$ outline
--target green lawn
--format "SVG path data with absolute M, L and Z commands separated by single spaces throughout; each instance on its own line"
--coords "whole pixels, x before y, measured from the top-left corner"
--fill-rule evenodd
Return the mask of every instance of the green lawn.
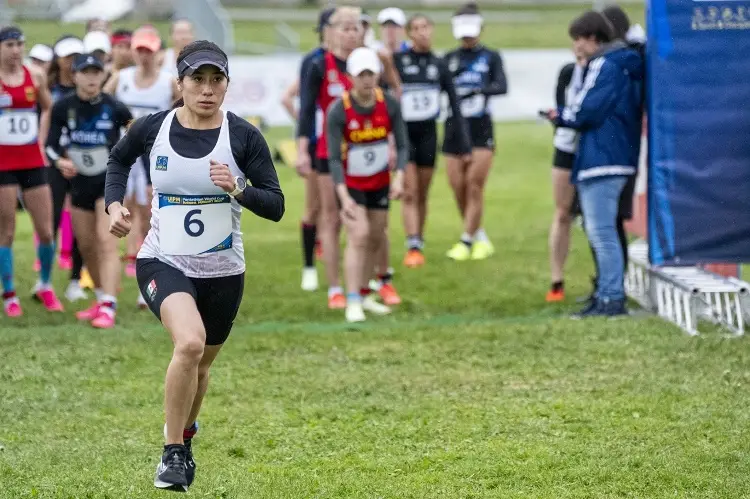
M 532 15 L 534 19 L 524 20 L 512 20 L 508 22 L 487 22 L 482 39 L 488 46 L 500 49 L 515 48 L 552 48 L 569 47 L 570 41 L 566 31 L 570 21 L 585 10 L 591 8 L 591 4 L 582 4 L 578 6 L 545 6 L 541 8 L 524 8 L 523 12 Z M 20 25 L 25 29 L 30 44 L 37 43 L 51 43 L 64 33 L 68 33 L 80 36 L 84 35 L 84 26 L 80 24 L 63 25 L 57 22 L 26 22 L 21 21 Z M 235 38 L 237 42 L 252 42 L 273 45 L 278 41 L 273 22 L 234 21 Z M 317 36 L 311 28 L 311 23 L 292 22 L 288 24 L 300 38 L 300 47 L 304 52 L 317 45 Z M 444 50 L 454 47 L 456 43 L 452 36 L 450 26 L 447 22 L 436 24 L 435 45 L 437 49 Z M 625 7 L 633 22 L 643 23 L 644 13 L 642 5 L 627 4 Z M 169 30 L 167 23 L 157 21 L 156 25 L 165 38 Z M 136 28 L 139 23 L 127 21 L 114 24 L 118 27 Z M 505 7 L 501 12 L 517 13 L 521 10 L 517 7 Z M 370 13 L 376 13 L 378 9 L 370 9 Z
M 442 166 L 438 170 L 431 199 L 426 268 L 406 271 L 400 264 L 404 241 L 396 206 L 393 215 L 392 246 L 397 285 L 407 302 L 390 318 L 376 319 L 359 328 L 346 327 L 342 313 L 325 309 L 325 290 L 310 295 L 299 291 L 300 252 L 298 243 L 302 185 L 289 168 L 278 166 L 288 210 L 280 224 L 244 217 L 248 265 L 246 295 L 235 329 L 215 366 L 195 448 L 198 470 L 191 496 L 211 498 L 424 498 L 747 498 L 750 472 L 747 438 L 748 349 L 742 340 L 729 341 L 713 335 L 692 339 L 658 319 L 640 316 L 625 320 L 577 322 L 563 316 L 575 308 L 572 298 L 588 291 L 590 255 L 577 228 L 568 279 L 571 298 L 561 306 L 547 306 L 543 300 L 548 282 L 546 239 L 551 210 L 549 171 L 551 132 L 545 124 L 504 124 L 496 129 L 500 149 L 488 187 L 486 227 L 499 252 L 489 261 L 454 264 L 442 256 L 461 230 Z M 151 486 L 161 444 L 163 375 L 171 352 L 169 338 L 149 313 L 135 311 L 135 283 L 128 281 L 121 299 L 118 329 L 102 333 L 76 323 L 70 314 L 50 316 L 25 299 L 25 316 L 15 323 L 0 318 L 0 498 L 127 498 L 166 497 Z M 22 215 L 17 240 L 18 288 L 24 292 L 33 284 L 30 224 Z M 269 132 L 269 141 L 288 136 L 288 129 Z M 64 276 L 55 277 L 61 290 Z

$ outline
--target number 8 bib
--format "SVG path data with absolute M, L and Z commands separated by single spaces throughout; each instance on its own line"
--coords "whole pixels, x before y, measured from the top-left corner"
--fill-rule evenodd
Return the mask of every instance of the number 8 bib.
M 168 255 L 177 255 L 190 256 L 226 250 L 232 247 L 232 207 L 229 195 L 188 196 L 163 194 L 159 193 L 159 236 L 161 250 Z

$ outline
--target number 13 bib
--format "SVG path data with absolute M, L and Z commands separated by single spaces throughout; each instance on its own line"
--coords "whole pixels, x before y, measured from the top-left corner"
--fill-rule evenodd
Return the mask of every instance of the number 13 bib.
M 162 252 L 167 255 L 196 255 L 221 251 L 232 247 L 232 211 L 231 198 L 227 195 L 216 195 L 196 196 L 160 194 L 159 199 L 160 230 L 159 239 Z

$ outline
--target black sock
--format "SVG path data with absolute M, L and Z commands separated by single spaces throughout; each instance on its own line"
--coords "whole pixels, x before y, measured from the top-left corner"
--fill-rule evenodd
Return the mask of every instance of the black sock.
M 302 231 L 303 253 L 304 265 L 309 268 L 314 266 L 314 261 L 316 241 L 317 231 L 316 225 L 310 224 L 302 223 Z
M 72 259 L 71 280 L 80 280 L 83 266 L 83 261 L 82 256 L 79 249 L 78 243 L 75 237 L 73 241 L 72 255 Z
M 390 271 L 385 273 L 381 274 L 380 273 L 378 277 L 382 284 L 389 284 L 392 279 L 393 275 Z
M 554 292 L 559 292 L 564 290 L 564 282 L 562 281 L 557 281 L 552 283 L 551 290 Z

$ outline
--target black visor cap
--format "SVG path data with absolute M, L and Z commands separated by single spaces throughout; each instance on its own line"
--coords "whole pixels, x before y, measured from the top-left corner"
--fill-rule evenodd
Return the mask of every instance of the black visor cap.
M 223 74 L 228 77 L 228 60 L 218 52 L 207 50 L 202 50 L 190 54 L 178 64 L 178 76 L 189 76 L 195 73 L 201 66 L 208 65 L 214 66 Z

